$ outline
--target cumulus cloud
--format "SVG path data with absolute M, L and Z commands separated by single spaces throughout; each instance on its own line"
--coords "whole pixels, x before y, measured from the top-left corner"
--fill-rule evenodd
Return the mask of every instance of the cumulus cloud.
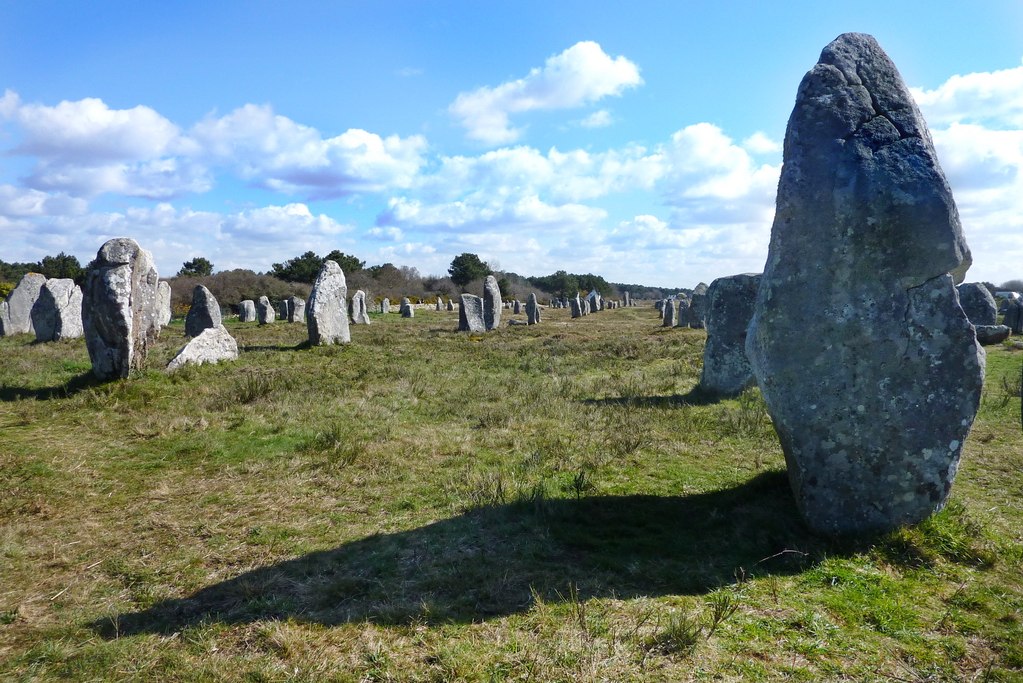
M 363 192 L 374 192 L 409 187 L 424 162 L 425 138 L 416 135 L 405 138 L 394 136 L 383 137 L 360 129 L 350 129 L 337 136 L 325 138 L 315 129 L 274 113 L 271 106 L 247 104 L 222 117 L 208 117 L 193 128 L 191 133 L 218 162 L 235 168 L 242 177 L 270 189 L 288 193 L 303 193 L 315 198 L 337 197 Z
M 499 227 L 510 232 L 525 230 L 566 229 L 603 220 L 606 214 L 605 210 L 580 204 L 567 204 L 555 205 L 545 202 L 535 195 L 527 195 L 511 201 L 496 200 L 473 203 L 464 201 L 430 204 L 404 197 L 392 198 L 387 209 L 378 219 L 378 225 L 418 230 L 459 231 L 462 235 L 489 230 Z
M 957 122 L 983 122 L 998 128 L 1023 126 L 1023 65 L 1010 69 L 953 76 L 935 89 L 912 88 L 911 91 L 930 126 L 942 126 Z
M 743 141 L 743 147 L 750 152 L 754 154 L 773 154 L 782 152 L 782 144 L 772 139 L 761 131 L 757 131 Z
M 609 111 L 605 110 L 599 110 L 584 118 L 580 123 L 581 126 L 587 128 L 600 128 L 610 126 L 613 121 L 612 117 Z
M 612 58 L 596 42 L 584 41 L 576 44 L 562 52 L 547 59 L 543 68 L 533 68 L 527 76 L 493 87 L 482 87 L 476 90 L 459 94 L 448 109 L 466 129 L 469 138 L 491 145 L 508 144 L 518 139 L 522 131 L 511 127 L 510 115 L 531 111 L 574 108 L 595 102 L 607 96 L 618 96 L 626 88 L 638 86 L 642 83 L 638 67 L 623 56 Z

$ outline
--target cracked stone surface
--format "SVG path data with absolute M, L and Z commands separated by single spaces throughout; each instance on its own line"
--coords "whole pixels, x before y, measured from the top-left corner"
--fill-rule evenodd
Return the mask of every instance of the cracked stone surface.
M 924 519 L 945 504 L 980 401 L 985 356 L 958 301 L 953 281 L 961 281 L 971 261 L 951 192 L 939 165 L 926 125 L 895 66 L 871 36 L 846 33 L 828 45 L 800 85 L 786 133 L 783 165 L 768 257 L 746 343 L 747 354 L 783 447 L 797 504 L 810 527 L 829 534 L 881 531 Z
M 461 303 L 459 310 L 459 325 L 458 330 L 479 333 L 486 332 L 486 328 L 484 320 L 484 305 L 482 297 L 465 293 L 460 295 Z

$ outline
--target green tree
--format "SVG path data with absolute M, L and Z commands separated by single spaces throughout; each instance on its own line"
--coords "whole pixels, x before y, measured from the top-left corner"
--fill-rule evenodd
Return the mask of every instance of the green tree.
M 448 270 L 449 275 L 452 281 L 458 286 L 463 287 L 474 280 L 479 279 L 491 274 L 492 270 L 488 264 L 480 259 L 475 253 L 463 253 L 454 258 Z
M 284 263 L 276 263 L 272 265 L 271 274 L 280 279 L 293 282 L 313 283 L 322 267 L 324 259 L 310 250 L 300 256 L 290 259 Z
M 177 274 L 178 277 L 203 277 L 212 275 L 214 266 L 209 260 L 203 257 L 197 257 L 185 262 Z
M 365 261 L 359 259 L 353 255 L 349 255 L 336 249 L 326 255 L 325 259 L 337 262 L 345 274 L 350 274 L 365 268 Z
M 84 272 L 79 260 L 74 256 L 61 252 L 56 256 L 45 256 L 40 262 L 39 267 L 39 271 L 48 278 L 67 278 L 79 281 L 83 278 Z

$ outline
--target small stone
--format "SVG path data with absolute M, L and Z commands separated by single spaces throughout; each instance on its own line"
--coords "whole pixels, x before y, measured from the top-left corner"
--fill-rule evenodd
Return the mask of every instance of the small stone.
M 224 326 L 219 324 L 215 326 L 206 328 L 188 342 L 168 364 L 166 371 L 173 372 L 188 364 L 201 365 L 205 363 L 215 363 L 228 360 L 236 360 L 239 356 L 237 343 Z

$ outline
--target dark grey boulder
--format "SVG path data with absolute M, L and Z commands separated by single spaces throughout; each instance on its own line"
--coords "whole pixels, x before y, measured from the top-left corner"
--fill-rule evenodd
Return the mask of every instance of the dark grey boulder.
M 484 323 L 486 330 L 492 330 L 500 327 L 501 315 L 501 294 L 496 277 L 492 275 L 488 275 L 484 281 L 483 308 Z
M 18 334 L 29 334 L 34 332 L 31 312 L 47 279 L 44 275 L 37 273 L 27 273 L 21 279 L 15 289 L 11 291 L 6 300 L 0 304 L 0 336 L 8 336 Z
M 478 296 L 470 294 L 462 294 L 459 311 L 459 331 L 464 331 L 481 333 L 487 330 L 484 319 L 484 310 L 483 299 Z
M 706 393 L 724 397 L 734 397 L 756 383 L 745 349 L 747 330 L 754 311 L 761 276 L 757 274 L 741 274 L 713 280 L 707 291 L 705 323 L 707 338 L 704 348 L 700 387 Z
M 997 325 L 997 307 L 994 297 L 985 285 L 978 283 L 962 283 L 957 288 L 960 304 L 971 323 L 975 325 Z
M 449 298 L 447 302 L 446 307 L 448 311 L 454 311 L 454 305 L 453 301 Z
M 82 304 L 83 296 L 81 288 L 76 285 L 72 279 L 54 278 L 46 281 L 42 287 L 31 311 L 32 324 L 37 341 L 46 342 L 82 337 L 84 333 L 82 318 Z
M 958 301 L 954 286 L 971 262 L 953 197 L 939 166 L 925 123 L 897 70 L 871 36 L 846 33 L 827 46 L 802 81 L 788 125 L 769 253 L 747 339 L 747 352 L 784 451 L 797 504 L 810 528 L 830 534 L 884 531 L 920 521 L 945 505 L 979 403 L 984 370 L 984 354 Z
M 204 285 L 196 285 L 193 291 L 191 306 L 185 318 L 185 335 L 196 338 L 203 330 L 222 325 L 222 316 L 219 304 L 214 295 Z
M 1006 340 L 1010 335 L 1011 331 L 1009 327 L 1004 325 L 975 325 L 977 341 L 983 346 L 998 344 Z
M 1023 334 L 1023 304 L 1019 301 L 1013 301 L 1011 300 L 1006 303 L 1006 309 L 1003 320 L 1003 324 L 1010 328 L 1011 334 Z
M 324 262 L 312 288 L 306 309 L 306 321 L 309 341 L 312 346 L 324 345 L 346 344 L 351 341 L 347 307 L 347 287 L 345 275 L 337 262 L 327 258 Z
M 84 333 L 94 375 L 101 379 L 127 378 L 132 370 L 142 370 L 150 347 L 157 337 L 159 329 L 158 313 L 159 277 L 151 255 L 130 238 L 116 238 L 104 243 L 84 277 L 82 312 Z

